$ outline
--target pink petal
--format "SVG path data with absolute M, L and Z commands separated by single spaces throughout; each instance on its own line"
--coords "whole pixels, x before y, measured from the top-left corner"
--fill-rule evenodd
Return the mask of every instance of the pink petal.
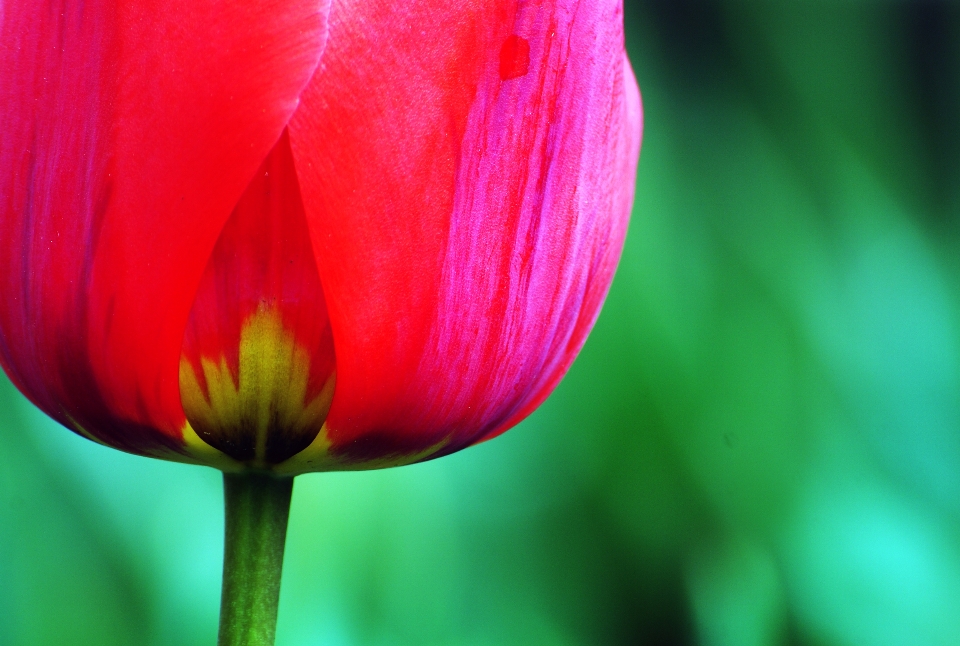
M 358 467 L 416 460 L 457 450 L 515 424 L 549 393 L 574 359 L 597 315 L 619 257 L 629 215 L 641 127 L 639 95 L 623 49 L 621 6 L 619 0 L 557 0 L 538 3 L 453 1 L 405 3 L 342 0 L 331 9 L 330 44 L 291 124 L 291 139 L 337 349 L 337 388 L 327 424 L 333 452 Z

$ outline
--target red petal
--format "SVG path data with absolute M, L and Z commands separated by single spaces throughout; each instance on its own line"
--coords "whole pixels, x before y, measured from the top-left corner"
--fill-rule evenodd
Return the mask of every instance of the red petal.
M 543 3 L 440 1 L 408 3 L 342 1 L 332 6 L 329 48 L 291 123 L 291 138 L 337 348 L 339 382 L 327 423 L 334 450 L 348 461 L 411 460 L 456 450 L 517 422 L 548 394 L 575 357 L 596 317 L 619 258 L 631 204 L 640 133 L 639 95 L 623 50 L 621 9 L 619 0 L 557 0 Z
M 318 63 L 326 32 L 324 0 L 218 2 L 213 0 L 150 0 L 59 2 L 7 2 L 0 11 L 0 169 L 0 292 L 0 356 L 9 375 L 43 409 L 61 421 L 113 446 L 136 452 L 155 452 L 164 447 L 182 451 L 181 428 L 184 422 L 178 387 L 180 346 L 192 299 L 217 236 L 236 202 L 297 106 L 298 96 Z

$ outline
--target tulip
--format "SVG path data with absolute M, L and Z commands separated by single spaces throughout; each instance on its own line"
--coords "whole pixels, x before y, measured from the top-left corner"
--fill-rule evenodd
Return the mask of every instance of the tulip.
M 547 397 L 571 364 L 597 317 L 620 255 L 631 205 L 641 126 L 639 94 L 624 51 L 621 0 L 424 0 L 412 3 L 371 0 L 172 0 L 0 2 L 0 362 L 17 387 L 52 418 L 87 438 L 132 453 L 217 467 L 227 474 L 228 539 L 250 523 L 286 527 L 286 511 L 266 522 L 262 506 L 289 504 L 289 476 L 310 471 L 377 468 L 433 459 L 495 436 L 521 421 Z

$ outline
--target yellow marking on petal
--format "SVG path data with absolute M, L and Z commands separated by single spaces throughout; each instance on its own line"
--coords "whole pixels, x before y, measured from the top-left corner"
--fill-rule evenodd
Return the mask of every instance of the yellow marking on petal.
M 331 454 L 329 450 L 332 445 L 328 438 L 327 425 L 325 424 L 311 445 L 299 453 L 274 467 L 274 471 L 280 474 L 288 474 L 293 475 L 310 472 L 375 470 L 411 464 L 427 458 L 443 449 L 452 439 L 452 435 L 421 451 L 410 454 L 396 454 L 383 457 L 379 459 L 362 462 L 347 461 Z
M 206 397 L 191 362 L 183 356 L 180 365 L 180 392 L 184 410 L 195 426 L 214 430 L 210 433 L 194 434 L 198 440 L 208 444 L 203 435 L 209 435 L 211 441 L 236 439 L 250 441 L 242 435 L 253 432 L 253 457 L 248 463 L 255 468 L 269 468 L 267 450 L 271 432 L 301 437 L 315 433 L 321 428 L 331 405 L 335 383 L 335 374 L 331 375 L 319 393 L 307 402 L 311 357 L 284 325 L 280 312 L 263 304 L 243 325 L 240 336 L 238 373 L 235 377 L 223 355 L 217 361 L 202 356 L 200 362 L 207 393 Z
M 100 445 L 109 447 L 109 445 L 99 439 L 88 431 L 63 409 L 61 407 L 61 411 L 70 423 L 74 430 L 82 436 Z
M 186 452 L 190 457 L 198 463 L 217 468 L 227 472 L 239 472 L 244 470 L 244 465 L 202 440 L 187 420 L 181 430 Z
M 309 446 L 293 456 L 275 466 L 273 470 L 277 473 L 283 475 L 294 475 L 307 472 L 338 470 L 338 464 L 329 453 L 331 443 L 328 438 L 326 422 L 324 423 L 320 431 Z
M 182 432 L 186 454 L 180 453 L 165 447 L 158 446 L 151 450 L 144 453 L 155 458 L 184 463 L 210 466 L 226 471 L 240 471 L 244 466 L 200 439 L 187 422 Z M 84 437 L 98 444 L 111 448 L 116 448 L 104 442 L 89 432 L 75 419 L 63 410 L 65 416 L 74 430 Z
M 443 449 L 452 440 L 452 435 L 423 450 L 412 454 L 398 454 L 385 456 L 379 459 L 358 463 L 350 464 L 340 468 L 347 468 L 351 470 L 371 470 L 403 466 L 415 463 L 433 455 Z

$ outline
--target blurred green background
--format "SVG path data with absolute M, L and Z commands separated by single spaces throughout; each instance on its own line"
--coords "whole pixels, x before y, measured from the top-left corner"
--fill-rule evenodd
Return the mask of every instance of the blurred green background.
M 603 313 L 579 360 L 551 399 L 524 424 L 494 441 L 436 462 L 381 472 L 307 475 L 296 480 L 281 600 L 277 645 L 542 645 L 875 646 L 960 644 L 960 83 L 960 6 L 938 2 L 627 0 L 628 45 L 645 100 L 646 126 L 634 217 L 618 275 Z M 4 382 L 0 397 L 0 646 L 98 645 L 211 646 L 216 638 L 223 526 L 219 472 L 137 458 L 97 446 L 52 424 Z

